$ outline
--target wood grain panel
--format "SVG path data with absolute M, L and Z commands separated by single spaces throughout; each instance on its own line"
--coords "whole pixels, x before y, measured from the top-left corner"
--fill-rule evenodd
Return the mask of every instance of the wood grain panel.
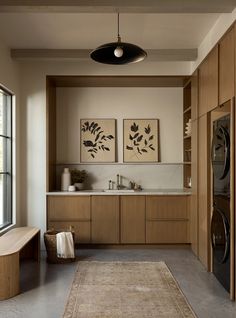
M 47 76 L 48 79 L 53 82 L 56 87 L 183 87 L 188 77 L 183 75 L 177 76 L 165 75 L 167 76 L 134 76 L 130 75 L 120 76 L 68 76 L 61 75 L 63 76 Z
M 90 196 L 66 196 L 62 195 L 64 196 L 48 196 L 48 220 L 52 221 L 65 220 L 63 221 L 70 220 L 78 221 L 83 220 L 90 220 Z
M 209 263 L 210 239 L 210 176 L 210 148 L 209 141 L 210 137 L 210 132 L 209 115 L 205 115 L 199 118 L 199 136 L 198 169 L 198 215 L 199 225 L 198 229 L 199 255 L 199 259 L 208 270 L 210 268 Z
M 218 46 L 216 46 L 210 53 L 201 65 L 200 64 L 199 71 L 199 111 L 198 115 L 201 116 L 218 106 Z
M 26 256 L 30 256 L 34 258 L 39 262 L 39 252 L 40 230 L 36 228 L 32 227 L 22 227 L 18 228 L 15 228 L 9 231 L 0 237 L 0 300 L 8 299 L 17 295 L 20 291 L 19 271 L 20 261 L 20 252 L 22 251 Z M 33 247 L 36 250 L 32 250 Z M 32 244 L 29 243 L 32 242 Z
M 234 25 L 234 87 L 235 97 L 236 95 L 236 22 Z M 235 108 L 235 105 L 234 106 Z M 236 272 L 236 269 L 235 270 Z M 235 285 L 236 287 L 236 284 Z
M 147 196 L 146 199 L 146 219 L 149 220 L 162 219 L 160 218 L 167 219 L 188 219 L 187 200 L 187 196 Z
M 120 200 L 121 208 L 121 243 L 145 243 L 145 196 L 121 196 Z
M 0 261 L 0 300 L 2 300 L 10 298 L 15 296 L 20 293 L 19 278 L 19 252 L 17 252 L 17 253 L 9 255 L 1 256 Z
M 234 95 L 234 39 L 234 28 L 233 28 L 226 33 L 223 38 L 219 43 L 219 104 L 222 104 L 227 101 L 231 99 Z
M 75 243 L 77 244 L 90 243 L 91 241 L 91 222 L 89 221 L 83 221 L 79 222 L 75 221 L 71 222 L 64 222 L 66 221 L 60 222 L 51 221 L 48 223 L 48 227 L 49 229 L 60 230 L 64 231 L 65 230 L 69 230 L 71 227 L 75 234 Z
M 166 221 L 147 221 L 146 224 L 146 243 L 155 244 L 163 243 L 164 244 L 170 244 L 187 243 L 189 242 L 188 237 L 188 232 L 189 222 L 187 221 L 183 221 L 179 220 L 173 221 L 168 220 Z
M 191 171 L 192 183 L 192 187 L 191 191 L 192 191 L 190 206 L 190 236 L 191 246 L 194 253 L 194 254 L 198 256 L 198 120 L 194 120 L 193 122 L 192 120 L 192 160 Z
M 46 86 L 46 97 L 47 95 L 46 104 L 46 125 L 47 147 L 47 155 L 46 153 L 47 159 L 47 191 L 52 191 L 56 189 L 56 133 L 56 90 L 55 85 L 54 87 L 52 83 L 47 77 Z
M 198 70 L 196 70 L 193 74 L 191 78 L 191 117 L 192 121 L 198 118 Z
M 119 196 L 92 196 L 92 243 L 116 244 L 119 243 Z

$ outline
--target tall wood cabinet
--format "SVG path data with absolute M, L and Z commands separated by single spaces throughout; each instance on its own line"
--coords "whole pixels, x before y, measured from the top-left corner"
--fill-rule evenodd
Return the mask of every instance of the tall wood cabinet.
M 219 43 L 219 103 L 220 105 L 231 99 L 234 95 L 235 90 L 234 85 L 234 42 L 235 40 L 234 27 L 227 32 Z
M 198 135 L 199 140 L 198 141 L 198 199 L 198 241 L 199 245 L 198 248 L 199 258 L 208 270 L 209 268 L 209 262 L 210 240 L 210 207 L 211 203 L 210 186 L 210 118 L 208 113 L 199 118 L 198 123 L 199 132 Z
M 191 90 L 192 112 L 192 136 L 191 141 L 192 145 L 191 154 L 192 159 L 191 162 L 191 192 L 192 192 L 190 204 L 190 236 L 191 246 L 194 253 L 198 256 L 198 70 L 196 70 L 191 77 Z
M 191 191 L 192 191 L 190 206 L 190 233 L 191 245 L 192 249 L 196 256 L 197 255 L 198 255 L 198 205 L 198 119 L 195 119 L 192 123 L 192 163 L 191 167 L 192 187 Z
M 216 46 L 209 54 L 200 66 L 199 69 L 199 105 L 198 115 L 201 116 L 205 114 L 213 109 L 218 106 L 218 46 Z

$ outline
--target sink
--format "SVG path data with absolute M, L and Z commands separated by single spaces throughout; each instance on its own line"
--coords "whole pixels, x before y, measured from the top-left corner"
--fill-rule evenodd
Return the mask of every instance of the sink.
M 103 192 L 112 193 L 131 193 L 139 191 L 140 190 L 128 189 L 118 189 L 120 190 L 116 189 L 113 190 L 105 189 L 104 188 Z

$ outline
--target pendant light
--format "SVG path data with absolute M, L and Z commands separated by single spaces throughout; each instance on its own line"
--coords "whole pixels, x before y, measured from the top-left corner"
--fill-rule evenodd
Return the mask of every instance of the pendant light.
M 143 49 L 136 45 L 130 43 L 122 42 L 121 39 L 119 31 L 119 12 L 118 14 L 118 27 L 117 42 L 113 42 L 105 44 L 102 45 L 98 47 L 90 53 L 90 57 L 97 62 L 107 64 L 112 64 L 119 65 L 133 63 L 142 61 L 147 55 L 147 54 Z

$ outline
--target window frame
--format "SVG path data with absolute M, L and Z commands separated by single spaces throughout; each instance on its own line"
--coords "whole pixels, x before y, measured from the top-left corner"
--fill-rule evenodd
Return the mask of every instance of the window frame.
M 5 205 L 9 203 L 9 207 L 6 207 L 7 212 L 7 220 L 8 222 L 2 226 L 0 224 L 0 232 L 12 225 L 13 225 L 13 95 L 8 89 L 1 85 L 0 86 L 0 92 L 1 94 L 5 94 L 8 99 L 7 103 L 11 104 L 6 106 L 11 110 L 6 110 L 10 112 L 10 113 L 8 118 L 10 127 L 8 131 L 0 133 L 0 137 L 4 140 L 9 141 L 10 143 L 10 147 L 6 147 L 6 152 L 10 151 L 10 157 L 7 153 L 5 156 L 3 152 L 3 158 L 6 157 L 7 159 L 7 165 L 9 166 L 6 172 L 4 171 L 0 171 L 0 175 L 9 177 L 10 183 L 10 185 L 6 184 L 6 191 L 5 189 L 7 197 L 9 194 L 10 198 L 5 199 Z M 4 211 L 3 212 L 3 221 L 5 217 Z M 4 192 L 4 183 L 3 185 L 3 194 Z M 4 205 L 3 204 L 3 209 L 5 209 Z

